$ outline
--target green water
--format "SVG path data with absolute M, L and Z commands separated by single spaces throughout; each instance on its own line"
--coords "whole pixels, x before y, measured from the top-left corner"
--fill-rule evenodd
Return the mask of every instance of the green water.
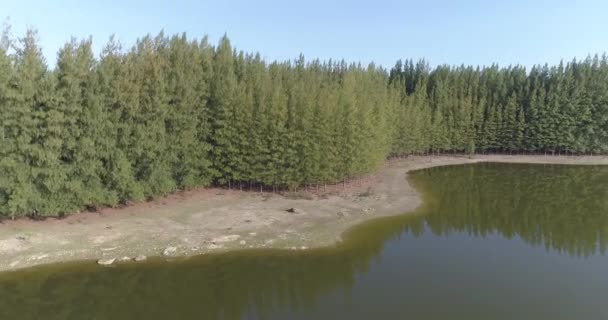
M 170 263 L 159 261 L 105 268 L 88 263 L 51 266 L 0 275 L 0 319 L 352 319 L 608 319 L 608 167 L 591 166 L 587 167 L 541 165 L 478 164 L 427 169 L 410 174 L 410 181 L 424 194 L 425 203 L 416 214 L 375 220 L 348 232 L 343 246 L 300 252 L 268 251 L 248 251 L 206 256 Z

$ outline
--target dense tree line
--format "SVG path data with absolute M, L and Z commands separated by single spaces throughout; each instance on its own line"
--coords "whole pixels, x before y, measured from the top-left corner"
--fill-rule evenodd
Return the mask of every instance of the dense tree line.
M 401 61 L 390 71 L 389 82 L 403 89 L 402 102 L 395 116 L 396 135 L 391 151 L 395 154 L 402 154 L 455 151 L 472 153 L 499 152 L 526 152 L 560 154 L 589 154 L 606 153 L 608 149 L 608 56 L 602 55 L 555 66 L 535 66 L 528 71 L 522 66 L 499 68 L 496 64 L 485 68 L 440 66 L 432 70 L 425 62 Z
M 36 33 L 30 30 L 23 38 L 14 40 L 5 32 L 0 43 L 0 217 L 62 215 L 89 207 L 112 206 L 131 200 L 145 199 L 183 189 L 214 184 L 237 188 L 294 189 L 303 185 L 333 183 L 375 170 L 389 155 L 454 151 L 462 152 L 511 151 L 598 153 L 608 151 L 608 60 L 606 56 L 554 67 L 534 67 L 529 73 L 522 67 L 499 68 L 441 67 L 431 70 L 426 63 L 398 63 L 390 72 L 372 64 L 366 67 L 341 61 L 303 60 L 267 63 L 258 55 L 235 50 L 226 36 L 213 46 L 206 40 L 189 40 L 185 35 L 144 37 L 127 50 L 112 38 L 105 46 L 99 58 L 95 58 L 91 40 L 70 40 L 58 53 L 55 68 L 49 68 L 38 45 Z

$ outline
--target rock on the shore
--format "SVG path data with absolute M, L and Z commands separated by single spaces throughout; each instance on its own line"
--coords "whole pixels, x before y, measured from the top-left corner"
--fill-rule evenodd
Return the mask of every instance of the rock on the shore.
M 371 207 L 363 209 L 363 213 L 367 214 L 372 213 L 376 210 L 375 209 Z
M 49 257 L 49 254 L 38 254 L 40 255 L 35 255 L 29 258 L 30 261 L 35 261 L 45 259 Z
M 137 262 L 141 262 L 147 260 L 147 257 L 144 255 L 139 255 L 133 259 Z
M 132 260 L 132 258 L 127 256 L 125 256 L 121 258 L 118 260 L 121 262 L 128 262 Z
M 301 210 L 300 210 L 296 208 L 290 208 L 286 210 L 287 212 L 296 214 L 301 213 Z
M 101 259 L 97 261 L 98 264 L 104 266 L 108 266 L 113 264 L 116 260 L 116 258 L 104 258 L 106 259 Z
M 175 254 L 177 251 L 177 247 L 166 247 L 168 248 L 164 249 L 163 254 L 165 256 L 169 256 Z
M 232 235 L 227 235 L 219 237 L 213 238 L 210 242 L 214 244 L 230 242 L 238 240 L 240 237 L 240 235 L 234 234 Z

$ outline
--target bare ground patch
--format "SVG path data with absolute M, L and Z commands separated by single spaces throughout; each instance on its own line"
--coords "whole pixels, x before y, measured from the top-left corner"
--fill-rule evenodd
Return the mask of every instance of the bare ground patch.
M 406 159 L 389 161 L 375 174 L 353 182 L 329 186 L 317 185 L 300 190 L 298 196 L 219 189 L 201 189 L 177 193 L 155 201 L 136 203 L 120 209 L 104 209 L 94 213 L 79 213 L 63 219 L 5 221 L 0 224 L 0 272 L 43 264 L 75 260 L 119 259 L 123 257 L 159 256 L 171 246 L 170 257 L 181 257 L 244 248 L 275 248 L 292 250 L 330 245 L 339 240 L 342 233 L 354 225 L 374 218 L 413 211 L 421 202 L 419 195 L 406 181 L 407 171 L 436 166 L 480 162 L 550 163 L 559 164 L 608 164 L 608 157 L 604 156 L 521 156 L 489 155 L 470 158 L 460 156 L 410 157 Z M 291 208 L 296 208 L 295 212 L 287 212 Z

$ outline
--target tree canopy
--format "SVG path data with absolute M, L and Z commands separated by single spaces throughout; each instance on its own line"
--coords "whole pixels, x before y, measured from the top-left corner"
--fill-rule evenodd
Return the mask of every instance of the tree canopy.
M 539 152 L 584 154 L 608 152 L 608 58 L 604 55 L 552 66 L 536 66 L 528 70 L 521 66 L 497 67 L 439 66 L 431 69 L 426 62 L 400 61 L 389 71 L 373 64 L 367 66 L 343 61 L 306 61 L 302 56 L 295 60 L 267 62 L 260 55 L 237 51 L 225 35 L 217 45 L 180 35 L 143 36 L 128 50 L 111 38 L 97 59 L 92 51 L 92 40 L 71 40 L 59 51 L 55 68 L 49 68 L 38 45 L 36 31 L 29 30 L 24 37 L 16 40 L 3 33 L 0 43 L 0 217 L 65 215 L 88 207 L 113 206 L 132 200 L 151 198 L 179 190 L 215 184 L 232 187 L 293 188 L 309 184 L 334 183 L 374 171 L 390 156 L 442 152 Z

